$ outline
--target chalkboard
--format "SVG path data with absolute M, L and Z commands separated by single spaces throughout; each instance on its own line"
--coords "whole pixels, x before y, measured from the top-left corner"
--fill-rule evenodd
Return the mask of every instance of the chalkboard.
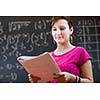
M 29 82 L 28 79 L 27 74 L 28 74 L 25 70 L 18 62 L 16 59 L 18 56 L 25 55 L 38 55 L 46 51 L 51 51 L 55 49 L 56 47 L 52 38 L 50 30 L 50 26 L 51 16 L 1 16 L 0 19 L 0 82 L 3 83 L 25 83 Z M 95 81 L 96 82 L 100 82 L 100 77 L 99 79 L 100 73 L 100 17 L 93 16 L 91 17 L 89 16 L 85 17 L 81 16 L 72 16 L 73 21 L 75 26 L 76 42 L 76 44 L 85 48 L 93 58 L 92 62 L 93 64 L 93 73 Z
M 93 73 L 95 82 L 100 82 L 100 76 L 99 78 L 100 74 L 100 17 L 98 16 L 99 17 L 91 16 L 84 17 L 80 16 L 82 17 L 74 17 L 73 19 L 75 23 L 74 23 L 76 27 L 75 26 L 75 31 L 77 38 L 77 45 L 84 47 L 88 52 L 91 56 L 92 57 L 93 69 Z

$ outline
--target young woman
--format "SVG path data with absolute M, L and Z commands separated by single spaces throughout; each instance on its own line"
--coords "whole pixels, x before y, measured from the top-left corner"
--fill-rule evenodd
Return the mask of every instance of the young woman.
M 57 48 L 53 51 L 51 53 L 52 56 L 55 60 L 59 67 L 61 71 L 60 73 L 55 73 L 54 75 L 54 79 L 49 81 L 52 83 L 87 83 L 94 82 L 93 77 L 92 67 L 91 58 L 90 56 L 84 48 L 77 46 L 72 45 L 72 43 L 74 35 L 74 27 L 72 22 L 71 17 L 67 16 L 54 16 L 56 17 L 52 17 L 51 24 L 51 29 L 53 38 L 57 45 Z M 30 82 L 33 82 L 32 74 L 31 76 L 30 74 L 28 75 Z

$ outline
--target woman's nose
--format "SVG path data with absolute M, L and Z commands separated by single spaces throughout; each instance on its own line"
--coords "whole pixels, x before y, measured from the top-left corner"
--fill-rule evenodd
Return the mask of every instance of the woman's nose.
M 62 31 L 58 30 L 54 33 L 57 34 L 61 34 L 61 32 Z

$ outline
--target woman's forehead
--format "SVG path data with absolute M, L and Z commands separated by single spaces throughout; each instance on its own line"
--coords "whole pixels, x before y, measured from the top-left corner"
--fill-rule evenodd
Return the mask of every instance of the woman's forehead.
M 68 24 L 67 20 L 64 19 L 60 19 L 54 23 L 53 27 L 60 26 L 68 26 Z

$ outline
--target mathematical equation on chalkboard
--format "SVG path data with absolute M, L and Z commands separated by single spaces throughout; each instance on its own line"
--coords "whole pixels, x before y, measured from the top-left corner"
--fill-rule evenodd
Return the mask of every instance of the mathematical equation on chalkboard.
M 82 46 L 82 47 L 86 48 L 86 49 L 91 56 L 92 58 L 93 67 L 96 71 L 95 73 L 94 71 L 94 76 L 97 77 L 99 76 L 100 64 L 100 17 L 94 18 L 96 17 L 91 17 L 93 18 L 84 18 L 80 20 L 77 21 L 76 30 L 78 45 Z M 100 79 L 98 79 L 99 81 L 100 83 Z M 97 74 L 98 76 L 95 75 Z M 98 73 L 97 71 L 98 69 Z
M 37 47 L 42 46 L 47 46 L 49 45 L 47 40 L 47 36 L 50 35 L 50 32 L 45 32 L 37 33 L 39 32 L 35 33 L 34 30 L 32 34 L 31 32 L 31 34 L 27 32 L 25 33 L 21 32 L 23 33 L 20 33 L 21 28 L 26 27 L 30 25 L 30 23 L 33 23 L 30 21 L 24 21 L 26 22 L 22 21 L 24 22 L 9 22 L 8 25 L 8 33 L 5 34 L 3 29 L 4 27 L 1 22 L 0 29 L 1 30 L 0 33 L 1 37 L 0 38 L 0 42 L 1 48 L 0 52 L 3 57 L 2 58 L 3 61 L 6 61 L 7 60 L 7 56 L 11 56 L 15 55 L 17 58 L 20 54 L 21 55 L 19 50 L 26 50 L 26 52 L 32 52 L 37 45 Z M 34 22 L 33 29 L 35 30 L 44 29 L 42 28 L 46 29 L 46 24 L 43 20 L 43 24 L 42 21 L 40 21 L 38 22 Z M 27 46 L 28 43 L 28 48 Z M 6 52 L 9 51 L 8 53 Z M 39 25 L 37 24 L 39 23 Z
M 0 68 L 0 72 L 1 72 L 0 76 L 0 80 L 3 79 L 9 80 L 10 82 L 15 81 L 18 79 L 16 71 L 20 71 L 24 69 L 23 68 L 16 60 L 17 57 L 23 55 L 28 54 L 30 53 L 31 55 L 34 51 L 34 50 L 38 52 L 39 51 L 35 48 L 40 48 L 43 53 L 41 47 L 44 48 L 48 47 L 50 45 L 48 39 L 49 35 L 51 35 L 50 32 L 50 30 L 47 30 L 47 25 L 50 24 L 50 20 L 48 19 L 46 20 L 40 20 L 32 22 L 33 21 L 13 21 L 6 23 L 3 24 L 1 20 L 0 23 L 0 63 L 1 61 Z M 7 24 L 6 26 L 4 25 Z

